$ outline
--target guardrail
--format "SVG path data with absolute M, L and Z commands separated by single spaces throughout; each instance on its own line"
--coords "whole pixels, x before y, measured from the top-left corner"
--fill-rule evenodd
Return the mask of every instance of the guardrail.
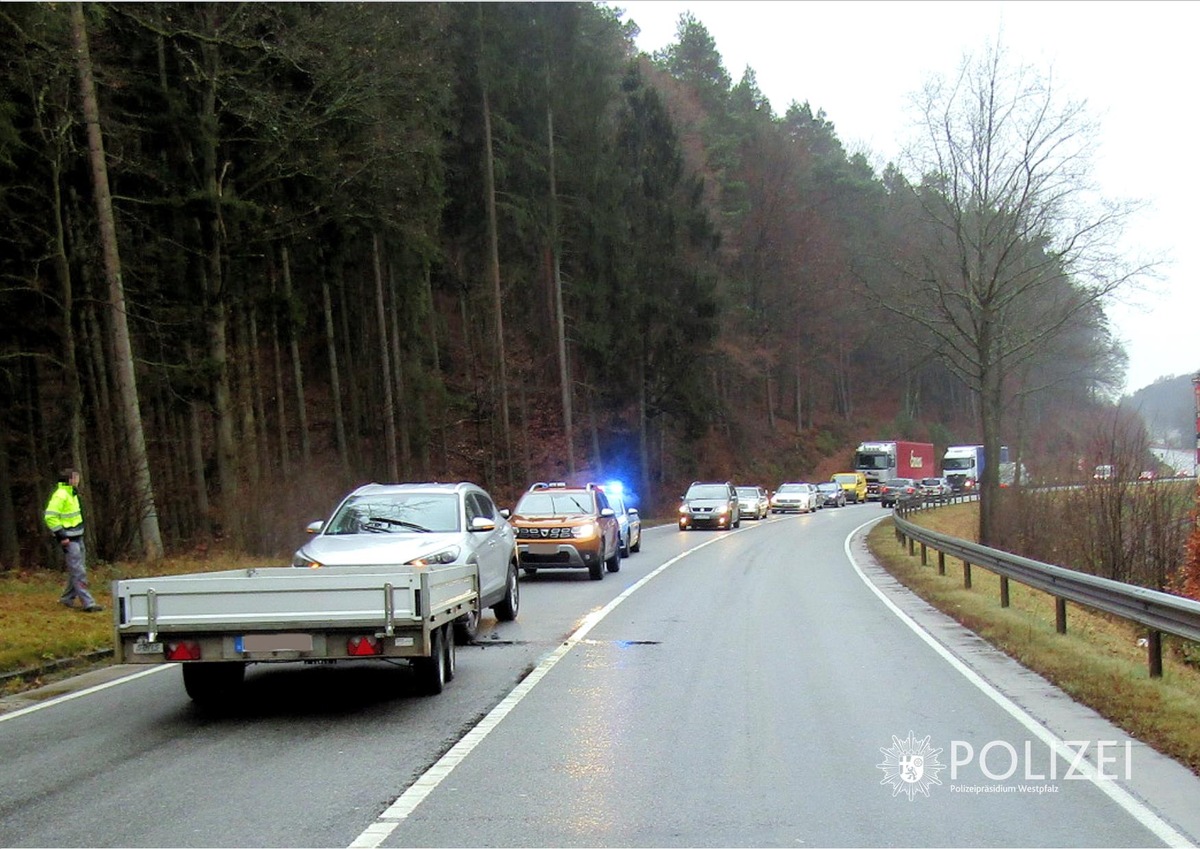
M 899 503 L 893 517 L 897 538 L 913 557 L 919 544 L 922 565 L 928 565 L 928 550 L 936 550 L 938 557 L 938 573 L 945 575 L 945 557 L 950 556 L 962 561 L 964 587 L 971 587 L 971 566 L 977 565 L 1000 576 L 1000 605 L 1009 606 L 1009 579 L 1054 596 L 1056 605 L 1056 632 L 1066 633 L 1066 604 L 1069 600 L 1146 626 L 1149 675 L 1154 678 L 1162 676 L 1162 637 L 1164 633 L 1200 642 L 1200 602 L 1175 595 L 1124 583 L 1033 560 L 996 549 L 948 536 L 917 525 L 906 518 L 910 513 L 928 506 L 922 499 Z

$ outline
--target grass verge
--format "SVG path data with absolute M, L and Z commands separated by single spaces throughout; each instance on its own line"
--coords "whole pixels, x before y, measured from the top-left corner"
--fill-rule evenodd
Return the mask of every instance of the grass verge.
M 89 567 L 89 582 L 93 597 L 106 608 L 103 612 L 88 614 L 63 607 L 57 600 L 66 586 L 65 572 L 37 571 L 0 574 L 0 682 L 0 695 L 7 695 L 44 684 L 52 678 L 76 672 L 78 668 L 65 669 L 55 662 L 84 658 L 96 652 L 112 649 L 113 623 L 111 585 L 117 579 L 156 575 L 282 565 L 279 560 L 241 556 L 216 556 L 212 558 L 171 558 L 155 564 L 137 563 L 97 564 Z
M 1146 633 L 1134 624 L 1069 602 L 1066 635 L 1055 631 L 1054 598 L 1010 580 L 1010 607 L 1000 607 L 1000 578 L 977 565 L 971 569 L 972 588 L 964 588 L 961 561 L 947 557 L 945 575 L 938 575 L 936 553 L 930 552 L 929 565 L 922 565 L 919 554 L 912 557 L 896 540 L 891 520 L 879 523 L 868 536 L 868 547 L 882 566 L 911 590 L 1031 670 L 1041 674 L 1079 702 L 1087 705 L 1138 739 L 1200 773 L 1200 671 L 1184 662 L 1175 638 L 1164 637 L 1163 678 L 1149 677 L 1146 648 L 1137 643 Z M 912 521 L 937 531 L 972 541 L 976 540 L 977 504 L 958 504 L 920 513 Z

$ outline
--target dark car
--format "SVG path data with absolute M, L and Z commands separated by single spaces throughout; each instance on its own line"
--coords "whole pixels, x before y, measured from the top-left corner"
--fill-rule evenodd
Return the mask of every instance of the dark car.
M 686 530 L 690 528 L 707 527 L 723 529 L 740 526 L 740 513 L 739 498 L 733 485 L 728 482 L 693 482 L 684 496 L 680 505 L 678 522 L 680 530 Z
M 832 481 L 817 483 L 817 488 L 823 500 L 823 505 L 827 507 L 844 507 L 846 504 L 846 492 L 839 483 Z
M 881 507 L 895 507 L 898 500 L 916 498 L 920 493 L 920 485 L 918 481 L 910 478 L 896 478 L 881 482 L 879 490 L 879 499 Z

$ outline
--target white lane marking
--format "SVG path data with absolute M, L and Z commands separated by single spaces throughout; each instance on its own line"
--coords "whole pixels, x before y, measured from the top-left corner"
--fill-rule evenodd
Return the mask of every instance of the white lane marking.
M 1043 742 L 1059 757 L 1071 764 L 1075 759 L 1076 751 L 1067 746 L 1065 741 L 1044 727 L 1031 715 L 986 681 L 895 604 L 860 568 L 850 548 L 850 540 L 861 530 L 885 517 L 878 517 L 862 524 L 851 531 L 844 541 L 844 550 L 847 558 L 862 581 L 895 615 L 957 671 L 1001 708 Z M 1077 771 L 1085 775 L 1096 787 L 1168 846 L 1175 847 L 1191 847 L 1193 843 L 1129 793 L 1114 780 L 1101 778 L 1093 765 L 1083 760 Z
M 81 690 L 65 694 L 40 703 L 0 715 L 0 722 L 5 721 L 78 698 L 82 697 L 170 668 L 176 667 L 178 663 L 173 663 L 150 667 L 142 671 Z
M 432 766 L 401 794 L 391 806 L 387 809 L 350 844 L 350 849 L 376 849 L 485 738 L 504 719 L 553 667 L 617 606 L 659 574 L 677 562 L 703 548 L 729 538 L 731 534 L 722 534 L 670 559 L 627 588 L 603 607 L 586 615 L 579 627 L 548 655 L 498 704 Z

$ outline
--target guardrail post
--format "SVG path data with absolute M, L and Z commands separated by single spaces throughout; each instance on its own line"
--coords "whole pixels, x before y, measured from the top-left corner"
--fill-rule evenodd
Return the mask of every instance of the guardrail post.
M 970 589 L 972 585 L 971 569 L 971 565 L 969 561 L 963 560 L 963 582 L 964 588 Z
M 908 540 L 908 552 L 909 556 L 915 556 L 915 547 L 916 543 L 915 539 L 910 537 Z
M 938 575 L 945 575 L 945 553 L 941 551 L 938 551 Z
M 1009 579 L 1005 576 L 1000 576 L 1000 603 L 1002 608 L 1008 608 L 1010 603 L 1009 584 Z
M 1065 634 L 1067 630 L 1066 611 L 1066 599 L 1057 596 L 1055 599 L 1056 623 L 1056 632 L 1060 634 Z
M 1155 630 L 1150 630 L 1148 636 L 1147 647 L 1148 653 L 1149 675 L 1153 678 L 1161 678 L 1163 673 L 1162 660 L 1162 632 Z
M 921 545 L 921 565 L 924 566 L 928 565 L 927 554 L 927 547 L 926 543 L 922 542 Z

